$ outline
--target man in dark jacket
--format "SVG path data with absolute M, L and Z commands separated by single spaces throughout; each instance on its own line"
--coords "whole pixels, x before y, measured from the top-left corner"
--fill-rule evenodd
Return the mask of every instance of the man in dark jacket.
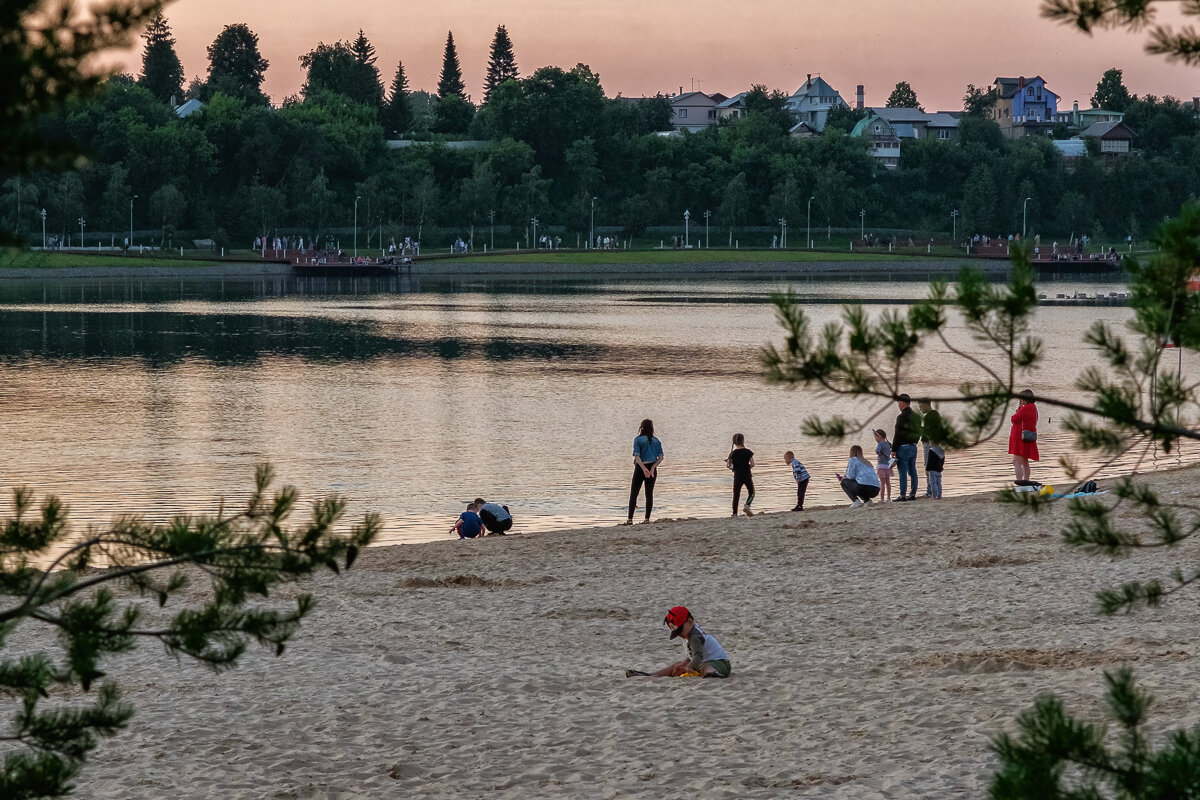
M 892 447 L 896 457 L 899 476 L 900 495 L 896 501 L 915 501 L 918 484 L 916 464 L 917 456 L 917 446 L 922 434 L 922 419 L 910 406 L 911 400 L 908 394 L 899 394 L 897 398 L 897 405 L 900 410 L 895 425 Z M 912 483 L 911 493 L 908 492 L 908 482 L 910 478 Z

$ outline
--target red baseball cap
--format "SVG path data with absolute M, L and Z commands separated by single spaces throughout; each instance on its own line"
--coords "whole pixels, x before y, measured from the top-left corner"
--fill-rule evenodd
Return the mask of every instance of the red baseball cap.
M 671 634 L 669 638 L 675 638 L 681 635 L 681 628 L 688 620 L 692 618 L 688 609 L 683 606 L 675 606 L 668 611 L 664 619 L 664 624 L 668 625 L 672 630 Z

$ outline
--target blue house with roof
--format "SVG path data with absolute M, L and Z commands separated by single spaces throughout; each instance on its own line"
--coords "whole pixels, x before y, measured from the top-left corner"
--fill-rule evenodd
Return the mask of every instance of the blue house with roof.
M 1048 133 L 1053 126 L 1058 110 L 1058 95 L 1050 90 L 1041 76 L 1026 78 L 1022 76 L 1015 78 L 997 77 L 991 89 L 997 97 L 992 109 L 992 117 L 1007 136 L 1016 137 L 1040 133 Z

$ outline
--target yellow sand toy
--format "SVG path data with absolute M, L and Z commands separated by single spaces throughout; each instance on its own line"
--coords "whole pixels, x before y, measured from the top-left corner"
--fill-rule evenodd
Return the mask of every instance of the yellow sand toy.
M 1051 495 L 1055 493 L 1054 487 L 1049 485 L 1044 485 L 1038 492 L 1038 494 L 1043 496 L 1047 495 Z
M 700 673 L 695 671 L 688 671 L 677 676 L 683 678 L 692 677 L 701 677 Z

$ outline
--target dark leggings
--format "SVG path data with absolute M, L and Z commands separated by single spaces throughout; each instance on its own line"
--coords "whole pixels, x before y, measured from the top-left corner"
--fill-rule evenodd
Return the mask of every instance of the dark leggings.
M 735 515 L 739 508 L 739 503 L 742 487 L 745 486 L 748 492 L 745 506 L 748 507 L 752 504 L 755 496 L 755 490 L 751 474 L 741 475 L 735 474 L 733 488 L 733 502 L 732 507 Z
M 645 519 L 649 521 L 653 506 L 653 491 L 657 476 L 656 470 L 652 472 L 652 477 L 646 477 L 641 467 L 635 467 L 632 482 L 628 510 L 629 521 L 633 519 L 639 493 L 643 485 L 645 486 Z

